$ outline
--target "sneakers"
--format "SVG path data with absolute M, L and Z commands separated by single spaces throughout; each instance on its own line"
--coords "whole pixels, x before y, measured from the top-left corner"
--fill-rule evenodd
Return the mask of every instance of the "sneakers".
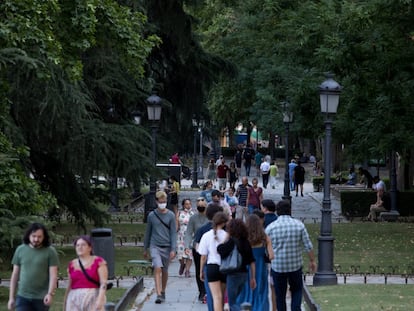
M 157 297 L 155 301 L 156 304 L 162 304 L 160 303 L 165 302 L 165 292 L 161 292 L 161 295 L 157 295 Z
M 155 301 L 156 304 L 161 304 L 162 302 L 162 296 L 161 295 L 157 295 L 157 297 Z

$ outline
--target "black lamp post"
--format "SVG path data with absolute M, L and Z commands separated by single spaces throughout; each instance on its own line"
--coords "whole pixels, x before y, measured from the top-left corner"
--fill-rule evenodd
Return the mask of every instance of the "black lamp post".
M 391 163 L 390 176 L 390 200 L 391 206 L 390 211 L 394 214 L 394 218 L 396 221 L 399 215 L 400 215 L 397 209 L 397 183 L 396 162 L 396 154 L 394 150 L 392 150 L 390 159 Z
M 313 286 L 336 285 L 337 283 L 337 276 L 333 269 L 333 249 L 334 238 L 332 235 L 332 216 L 330 194 L 331 160 L 331 143 L 332 121 L 334 115 L 336 114 L 339 102 L 339 97 L 342 87 L 333 79 L 333 75 L 328 74 L 326 79 L 319 87 L 321 111 L 325 116 L 325 127 L 326 131 L 325 144 L 324 167 L 324 195 L 321 212 L 322 216 L 320 231 L 320 235 L 318 238 L 318 269 L 314 276 L 313 281 Z
M 161 117 L 162 105 L 161 106 L 162 100 L 160 97 L 155 94 L 153 94 L 146 99 L 147 105 L 148 120 L 151 122 L 152 137 L 152 162 L 154 169 L 156 166 L 156 136 L 159 122 Z M 156 199 L 155 201 L 156 185 L 155 180 L 152 174 L 150 176 L 150 183 L 149 204 L 149 208 L 152 210 L 156 208 Z
M 199 171 L 202 179 L 204 178 L 203 165 L 203 129 L 205 125 L 205 123 L 203 119 L 201 119 L 200 122 L 198 129 L 198 131 L 200 135 L 200 141 L 199 160 Z
M 194 188 L 198 188 L 198 183 L 197 164 L 197 135 L 198 125 L 198 121 L 195 116 L 193 116 L 192 123 L 194 131 L 194 139 L 193 162 L 193 166 L 192 183 L 191 187 Z
M 140 125 L 141 123 L 142 118 L 142 114 L 140 111 L 136 110 L 134 110 L 131 114 L 133 121 L 135 125 Z M 134 178 L 133 182 L 134 192 L 132 195 L 133 198 L 137 198 L 140 194 L 140 191 L 139 182 L 138 178 Z
M 291 201 L 290 188 L 289 167 L 289 126 L 291 122 L 292 124 L 293 118 L 293 113 L 290 111 L 289 106 L 289 102 L 285 101 L 281 103 L 282 107 L 283 115 L 283 122 L 285 126 L 285 168 L 284 189 L 284 194 L 282 197 L 283 200 L 287 200 Z

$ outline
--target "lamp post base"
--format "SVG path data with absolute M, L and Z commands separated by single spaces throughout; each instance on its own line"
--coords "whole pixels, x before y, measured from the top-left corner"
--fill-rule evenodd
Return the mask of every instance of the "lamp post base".
M 191 188 L 199 188 L 199 186 L 197 182 L 198 182 L 198 175 L 196 170 L 194 171 L 193 172 L 192 181 Z
M 337 276 L 334 272 L 326 271 L 322 271 L 320 272 L 316 272 L 313 278 L 313 286 L 320 286 L 337 285 Z
M 283 195 L 282 198 L 282 200 L 287 200 L 291 202 L 292 197 L 289 195 Z

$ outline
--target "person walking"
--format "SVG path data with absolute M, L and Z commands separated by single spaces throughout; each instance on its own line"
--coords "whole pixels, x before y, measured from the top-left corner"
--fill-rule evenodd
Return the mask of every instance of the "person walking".
M 277 165 L 275 161 L 272 161 L 270 167 L 269 178 L 269 182 L 272 189 L 275 189 L 277 186 L 278 168 Z
M 210 160 L 207 167 L 207 179 L 211 181 L 215 181 L 216 179 L 216 168 L 214 159 L 210 159 Z
M 242 158 L 242 152 L 238 147 L 235 155 L 234 158 L 234 159 L 236 166 L 238 176 L 240 176 L 241 172 Z
M 270 238 L 275 257 L 271 262 L 271 273 L 276 293 L 277 311 L 286 311 L 286 300 L 287 284 L 289 284 L 291 295 L 291 311 L 301 311 L 302 291 L 303 286 L 302 269 L 303 264 L 302 253 L 304 248 L 309 257 L 309 270 L 313 273 L 316 269 L 316 265 L 313 251 L 313 247 L 306 228 L 302 222 L 291 217 L 291 205 L 289 200 L 283 200 L 278 203 L 276 207 L 278 219 L 270 224 L 265 230 L 266 233 Z
M 186 247 L 184 239 L 187 230 L 187 226 L 191 217 L 195 214 L 192 210 L 191 200 L 187 198 L 182 201 L 182 209 L 178 212 L 176 224 L 177 226 L 177 257 L 180 263 L 179 275 L 183 275 L 184 272 L 185 277 L 190 277 L 190 269 L 192 264 L 193 258 L 191 252 L 185 252 Z
M 221 257 L 223 259 L 229 256 L 234 248 L 236 246 L 242 258 L 242 263 L 241 268 L 236 271 L 227 274 L 226 281 L 226 286 L 229 306 L 231 311 L 239 311 L 242 302 L 236 300 L 237 298 L 242 291 L 247 280 L 252 291 L 256 288 L 256 270 L 255 259 L 248 238 L 248 231 L 244 222 L 240 219 L 231 219 L 229 223 L 226 226 L 226 230 L 228 234 L 226 242 L 218 245 L 217 250 Z
M 68 282 L 64 298 L 64 311 L 87 311 L 92 310 L 103 311 L 106 300 L 106 296 L 108 273 L 108 269 L 106 261 L 101 257 L 93 255 L 92 244 L 91 240 L 89 236 L 80 236 L 75 240 L 74 245 L 77 257 L 69 262 L 67 271 L 68 273 Z
M 234 188 L 235 187 L 235 183 L 237 182 L 239 177 L 238 172 L 235 165 L 235 162 L 231 162 L 230 164 L 229 171 L 229 180 L 230 188 Z
M 254 154 L 254 151 L 251 149 L 250 145 L 247 145 L 242 154 L 244 162 L 245 172 L 246 170 L 246 176 L 250 176 L 251 164 Z
M 242 177 L 241 183 L 238 187 L 236 193 L 236 198 L 237 196 L 239 202 L 239 206 L 236 209 L 236 218 L 242 218 L 242 220 L 247 212 L 248 208 L 247 204 L 248 190 L 250 186 L 248 183 L 248 178 L 246 177 Z
M 248 216 L 246 223 L 248 230 L 248 240 L 251 246 L 255 262 L 256 288 L 252 289 L 246 284 L 243 291 L 238 299 L 241 302 L 248 302 L 252 304 L 252 309 L 250 310 L 256 311 L 269 310 L 269 299 L 268 280 L 269 276 L 267 263 L 274 258 L 274 255 L 270 238 L 265 233 L 262 222 L 258 216 L 254 214 Z
M 270 163 L 266 158 L 260 165 L 260 171 L 262 176 L 263 188 L 266 189 L 269 181 L 270 167 Z
M 225 162 L 224 157 L 221 161 L 221 162 L 217 167 L 217 174 L 218 186 L 220 191 L 224 191 L 226 188 L 227 182 L 229 179 L 229 173 L 230 169 Z
M 302 197 L 304 196 L 303 193 L 303 186 L 305 179 L 305 168 L 301 165 L 301 161 L 298 161 L 297 164 L 298 165 L 294 167 L 294 182 L 295 186 L 296 196 L 297 198 L 299 189 L 300 187 L 300 192 Z
M 177 238 L 176 221 L 174 213 L 167 209 L 167 194 L 162 191 L 158 191 L 156 194 L 157 209 L 149 213 L 147 220 L 147 224 L 144 239 L 144 258 L 148 258 L 148 248 L 150 251 L 154 273 L 155 287 L 157 296 L 155 303 L 159 304 L 165 301 L 165 292 L 168 280 L 168 269 L 170 261 L 176 257 L 176 246 Z
M 254 157 L 256 172 L 256 176 L 259 177 L 261 172 L 261 165 L 263 162 L 264 157 L 263 154 L 259 153 L 261 152 L 257 150 Z
M 39 223 L 32 223 L 23 236 L 23 243 L 17 247 L 12 259 L 13 268 L 10 280 L 8 307 L 8 310 L 27 311 L 33 311 L 48 310 L 52 303 L 57 283 L 57 274 L 59 262 L 58 256 L 55 249 L 51 244 L 48 231 L 44 225 Z
M 263 200 L 263 190 L 262 188 L 258 186 L 258 179 L 253 177 L 252 182 L 252 187 L 248 188 L 247 205 L 249 214 L 252 214 L 254 210 L 259 209 L 260 209 L 261 205 L 261 201 Z
M 195 273 L 196 281 L 199 292 L 198 300 L 201 302 L 204 302 L 206 291 L 203 283 L 200 278 L 200 256 L 196 250 L 196 243 L 194 239 L 196 234 L 197 230 L 207 223 L 208 221 L 206 214 L 207 203 L 204 197 L 199 197 L 197 200 L 197 205 L 196 205 L 198 213 L 196 213 L 190 217 L 184 239 L 186 253 L 192 253 L 195 267 Z
M 213 227 L 213 217 L 219 212 L 223 212 L 223 208 L 217 204 L 208 204 L 206 211 L 206 216 L 208 221 L 197 230 L 194 236 L 194 244 L 196 248 L 197 252 L 201 239 L 206 232 L 210 231 Z M 207 269 L 206 265 L 202 268 L 205 271 L 201 271 L 201 256 L 199 253 L 200 257 L 200 280 L 204 282 L 204 286 L 205 288 L 206 294 L 203 300 L 207 303 L 208 311 L 214 311 L 213 298 L 208 284 Z M 201 279 L 201 273 L 204 272 L 204 279 Z
M 204 267 L 207 263 L 207 274 L 208 284 L 213 300 L 213 311 L 223 311 L 223 300 L 226 281 L 226 275 L 220 272 L 219 268 L 221 263 L 221 258 L 217 250 L 217 246 L 225 241 L 227 234 L 223 229 L 229 218 L 224 212 L 217 212 L 213 218 L 213 229 L 212 229 L 204 234 L 201 239 L 198 247 L 198 251 L 201 256 L 200 265 L 200 279 L 204 280 L 205 276 Z
M 213 184 L 212 180 L 208 180 L 203 186 L 203 188 L 200 194 L 200 198 L 201 197 L 205 198 L 206 202 L 208 203 L 212 202 L 212 198 Z
M 294 178 L 294 169 L 297 165 L 295 159 L 292 159 L 288 166 L 289 176 L 289 180 L 290 190 L 293 191 L 294 191 L 295 187 Z
M 180 189 L 180 185 L 176 177 L 174 176 L 170 176 L 170 183 L 171 185 L 169 193 L 170 197 L 170 203 L 173 211 L 176 216 L 177 216 L 178 212 L 178 206 Z

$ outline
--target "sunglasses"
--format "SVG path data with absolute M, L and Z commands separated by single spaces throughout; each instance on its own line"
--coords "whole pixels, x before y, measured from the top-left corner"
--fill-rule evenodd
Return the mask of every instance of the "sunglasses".
M 198 197 L 197 202 L 200 201 L 205 201 L 205 199 L 203 198 L 199 198 Z

